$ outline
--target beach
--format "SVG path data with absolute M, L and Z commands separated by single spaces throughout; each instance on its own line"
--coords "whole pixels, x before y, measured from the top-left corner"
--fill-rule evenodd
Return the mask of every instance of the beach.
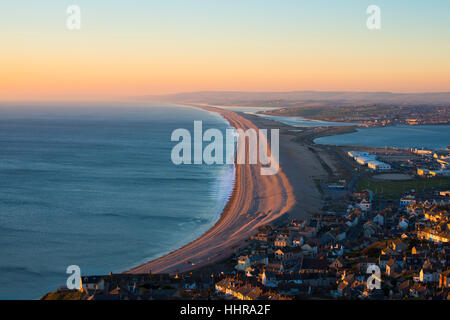
M 236 174 L 233 192 L 220 218 L 212 228 L 198 239 L 173 252 L 125 272 L 133 274 L 154 273 L 171 273 L 184 272 L 195 269 L 226 257 L 233 253 L 245 240 L 257 232 L 258 228 L 280 218 L 294 208 L 296 202 L 293 187 L 283 171 L 282 165 L 277 175 L 263 176 L 259 173 L 262 165 L 236 164 Z M 250 128 L 257 129 L 256 125 L 251 121 L 232 111 L 203 106 L 198 106 L 204 110 L 219 113 L 236 129 L 240 128 L 246 130 Z
M 204 110 L 221 114 L 236 129 L 240 128 L 245 130 L 251 128 L 280 129 L 280 169 L 277 175 L 265 176 L 260 175 L 261 165 L 236 165 L 236 174 L 233 192 L 220 218 L 212 228 L 198 239 L 168 254 L 125 272 L 134 274 L 151 273 L 171 273 L 184 272 L 196 269 L 227 257 L 243 245 L 244 241 L 257 232 L 258 228 L 264 225 L 285 219 L 304 219 L 320 209 L 322 205 L 321 195 L 315 186 L 314 179 L 325 177 L 327 174 L 317 160 L 316 155 L 310 151 L 307 145 L 293 141 L 291 126 L 249 114 L 237 113 L 233 111 L 206 106 L 190 105 Z

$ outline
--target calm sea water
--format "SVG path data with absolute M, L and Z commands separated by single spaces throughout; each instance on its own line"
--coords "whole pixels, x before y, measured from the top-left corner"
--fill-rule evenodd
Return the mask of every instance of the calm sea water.
M 34 299 L 66 282 L 66 268 L 70 265 L 79 265 L 83 274 L 101 274 L 119 272 L 180 247 L 198 237 L 213 225 L 220 215 L 233 188 L 234 170 L 233 166 L 174 166 L 169 158 L 174 142 L 170 142 L 171 132 L 178 127 L 192 130 L 194 120 L 202 120 L 205 128 L 212 127 L 224 130 L 230 126 L 221 116 L 196 109 L 176 106 L 147 105 L 132 103 L 118 103 L 89 106 L 63 105 L 20 107 L 0 106 L 0 299 Z
M 399 125 L 401 126 L 374 128 L 360 128 L 354 133 L 330 136 L 315 139 L 314 142 L 319 144 L 336 145 L 350 145 L 376 147 L 420 148 L 445 149 L 450 143 L 450 126 L 446 125 L 433 125 L 411 126 Z
M 301 117 L 297 116 L 276 116 L 261 114 L 255 114 L 267 119 L 280 122 L 291 126 L 298 127 L 317 127 L 340 126 L 352 126 L 357 124 L 352 123 L 336 122 L 331 122 L 318 120 L 314 120 Z

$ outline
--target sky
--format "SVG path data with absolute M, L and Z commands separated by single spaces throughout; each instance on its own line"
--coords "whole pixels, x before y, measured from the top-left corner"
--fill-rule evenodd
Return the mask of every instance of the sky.
M 0 3 L 0 100 L 88 99 L 211 90 L 258 91 L 283 91 L 304 90 L 422 92 L 450 91 L 450 1 L 444 0 L 258 0 L 28 0 L 13 0 Z M 366 26 L 368 5 L 378 5 L 381 10 L 381 30 L 369 30 Z M 81 30 L 67 30 L 67 7 L 74 4 L 81 8 Z

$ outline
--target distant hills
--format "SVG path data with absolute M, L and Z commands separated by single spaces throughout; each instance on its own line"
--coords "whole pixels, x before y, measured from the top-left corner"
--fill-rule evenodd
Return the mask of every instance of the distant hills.
M 228 91 L 206 91 L 202 92 L 192 92 L 162 95 L 151 95 L 138 97 L 142 100 L 153 101 L 179 103 L 202 103 L 224 105 L 235 105 L 256 106 L 256 102 L 260 106 L 278 106 L 282 107 L 297 106 L 308 106 L 341 105 L 389 104 L 402 105 L 415 105 L 419 104 L 440 105 L 446 105 L 450 107 L 450 92 L 414 93 L 369 92 L 348 92 L 326 91 L 303 91 L 281 92 L 250 92 Z

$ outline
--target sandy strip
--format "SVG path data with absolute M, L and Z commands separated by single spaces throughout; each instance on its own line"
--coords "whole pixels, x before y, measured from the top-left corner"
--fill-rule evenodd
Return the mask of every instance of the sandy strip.
M 282 216 L 294 206 L 295 200 L 293 189 L 290 183 L 281 168 L 276 176 L 260 176 L 261 165 L 240 165 L 236 164 L 236 174 L 234 190 L 220 218 L 212 228 L 199 238 L 179 249 L 159 258 L 125 272 L 134 274 L 153 273 L 168 273 L 185 272 L 213 262 L 230 255 L 246 239 L 256 232 L 259 227 L 275 220 Z M 250 128 L 257 129 L 255 125 L 249 120 L 232 111 L 209 107 L 199 107 L 205 110 L 220 113 L 236 129 L 240 128 L 245 130 Z M 195 266 L 186 263 L 187 261 L 194 262 Z

